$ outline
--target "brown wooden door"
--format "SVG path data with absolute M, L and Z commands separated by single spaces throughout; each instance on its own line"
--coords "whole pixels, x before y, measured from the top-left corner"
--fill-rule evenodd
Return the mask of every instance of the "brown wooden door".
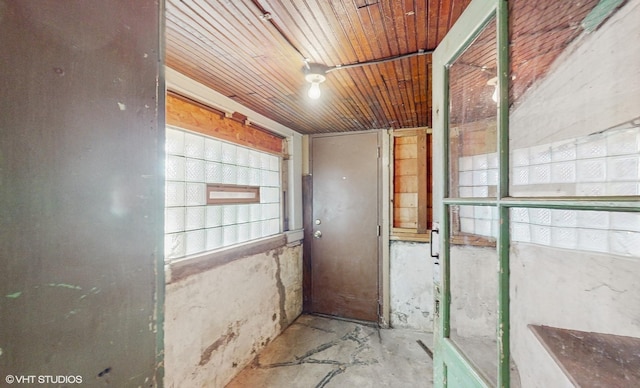
M 311 306 L 313 312 L 348 318 L 378 322 L 379 278 L 379 249 L 378 222 L 379 218 L 378 181 L 378 132 L 368 132 L 355 134 L 312 137 L 313 217 L 312 215 L 313 237 L 311 241 Z

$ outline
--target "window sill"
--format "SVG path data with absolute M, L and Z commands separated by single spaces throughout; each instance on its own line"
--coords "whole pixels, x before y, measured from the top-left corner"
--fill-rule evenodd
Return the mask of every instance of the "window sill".
M 497 242 L 495 238 L 492 238 L 464 233 L 460 233 L 450 237 L 450 245 L 464 245 L 468 246 L 489 247 L 496 247 Z
M 304 229 L 295 229 L 297 230 L 293 230 L 284 232 L 285 235 L 287 240 L 287 245 L 289 246 L 293 246 L 300 245 L 302 242 L 304 238 Z
M 233 261 L 279 248 L 291 243 L 285 234 L 280 234 L 253 241 L 241 245 L 237 245 L 182 258 L 165 264 L 166 284 L 174 283 L 193 275 L 224 265 Z
M 392 228 L 392 232 L 390 236 L 390 240 L 395 241 L 421 242 L 430 242 L 430 231 L 427 233 L 417 233 L 417 229 L 401 228 Z

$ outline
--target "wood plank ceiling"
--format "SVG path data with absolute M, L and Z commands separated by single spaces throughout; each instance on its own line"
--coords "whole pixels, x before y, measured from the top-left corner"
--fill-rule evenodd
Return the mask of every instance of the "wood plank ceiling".
M 303 134 L 355 131 L 382 128 L 409 128 L 431 126 L 431 57 L 428 53 L 435 48 L 471 0 L 166 0 L 166 65 L 259 113 Z M 331 68 L 321 86 L 322 95 L 317 101 L 306 97 L 309 84 L 304 79 L 304 60 Z
M 472 0 L 166 0 L 166 65 L 257 112 L 303 134 L 343 132 L 385 128 L 411 128 L 431 126 L 431 53 Z M 534 2 L 526 0 L 510 0 L 510 105 L 514 105 L 534 83 L 543 77 L 555 60 L 582 31 L 579 24 L 599 0 L 541 0 Z M 492 89 L 487 86 L 487 79 L 495 76 L 495 64 L 491 75 L 468 72 L 478 80 L 460 79 L 451 86 L 451 96 L 482 89 L 483 101 L 469 101 L 460 113 L 472 121 L 495 113 L 485 101 L 491 97 Z M 312 100 L 307 97 L 309 85 L 304 79 L 305 60 L 325 66 L 328 70 L 320 99 Z M 496 53 L 486 45 L 475 45 L 476 52 L 468 53 L 468 68 L 483 68 Z

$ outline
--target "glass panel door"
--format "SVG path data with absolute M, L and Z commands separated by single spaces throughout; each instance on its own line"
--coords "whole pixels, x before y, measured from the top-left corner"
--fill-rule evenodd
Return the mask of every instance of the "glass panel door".
M 640 2 L 585 0 L 541 1 L 509 0 L 510 13 L 509 158 L 509 194 L 499 204 L 509 209 L 510 238 L 508 254 L 510 274 L 510 340 L 513 358 L 524 386 L 640 386 L 639 364 L 632 354 L 640 353 L 640 245 L 640 48 L 630 36 L 640 36 Z M 617 361 L 604 368 L 607 356 Z
M 497 222 L 497 209 L 495 205 L 498 179 L 497 128 L 497 59 L 496 20 L 493 16 L 475 38 L 448 67 L 449 113 L 448 128 L 448 198 L 473 198 L 478 201 L 491 198 L 494 203 L 483 206 L 471 205 L 453 205 L 448 207 L 449 219 L 449 249 L 448 254 L 450 298 L 449 302 L 450 320 L 449 337 L 460 352 L 483 378 L 493 385 L 497 385 L 497 323 L 498 255 L 496 250 Z
M 474 0 L 435 51 L 433 59 L 434 225 L 439 225 L 439 238 L 431 243 L 441 247 L 437 263 L 442 266 L 435 284 L 437 318 L 434 385 L 456 387 L 583 386 L 640 386 L 640 376 L 633 357 L 640 349 L 640 286 L 636 279 L 640 269 L 640 119 L 639 46 L 627 37 L 639 35 L 640 3 L 596 0 L 578 1 Z M 607 358 L 616 360 L 615 365 L 603 362 Z
M 500 70 L 506 67 L 499 60 L 499 25 L 506 22 L 500 15 L 499 1 L 477 0 L 472 2 L 434 54 L 434 219 L 440 226 L 442 277 L 436 280 L 436 303 L 440 307 L 436 332 L 435 386 L 474 387 L 505 386 L 502 358 L 508 357 L 508 344 L 503 341 L 509 329 L 503 325 L 505 317 L 505 303 L 501 303 L 500 293 L 504 291 L 501 274 L 499 205 L 500 191 L 500 135 L 504 131 L 499 108 L 502 97 L 500 90 Z

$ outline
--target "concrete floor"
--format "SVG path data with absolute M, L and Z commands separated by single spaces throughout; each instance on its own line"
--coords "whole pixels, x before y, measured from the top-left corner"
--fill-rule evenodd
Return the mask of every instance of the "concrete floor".
M 432 334 L 403 329 L 381 329 L 352 322 L 309 315 L 302 315 L 266 348 L 262 353 L 229 384 L 227 388 L 277 387 L 282 388 L 359 387 L 432 387 L 432 361 L 428 354 L 419 344 L 418 339 L 432 351 Z

